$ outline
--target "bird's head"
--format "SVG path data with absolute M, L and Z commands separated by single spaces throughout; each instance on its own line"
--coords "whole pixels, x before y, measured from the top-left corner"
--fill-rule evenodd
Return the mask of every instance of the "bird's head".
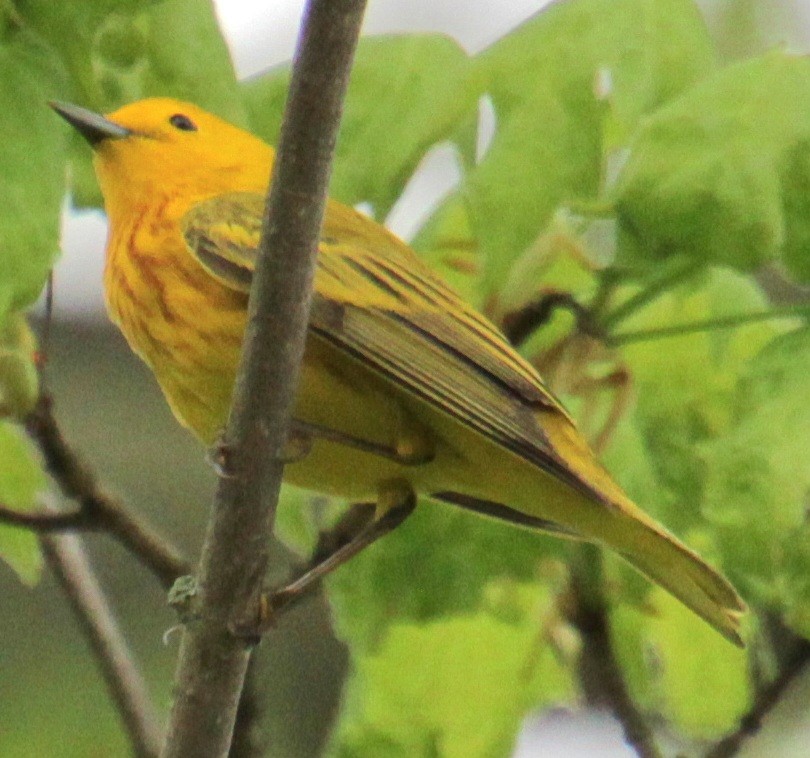
M 50 105 L 81 134 L 93 148 L 95 168 L 107 205 L 140 200 L 142 196 L 152 196 L 176 192 L 203 197 L 230 191 L 264 191 L 267 185 L 272 161 L 272 149 L 258 138 L 192 104 L 168 98 L 152 98 L 131 103 L 110 114 L 103 116 L 75 105 L 54 102 Z

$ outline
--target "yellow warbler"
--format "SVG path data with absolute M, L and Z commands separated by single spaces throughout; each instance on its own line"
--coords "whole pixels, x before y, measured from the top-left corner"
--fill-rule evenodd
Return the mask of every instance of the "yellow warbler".
M 377 503 L 376 522 L 394 525 L 411 510 L 416 492 L 519 524 L 607 545 L 735 643 L 744 604 L 730 584 L 704 561 L 640 510 L 610 478 L 538 373 L 511 348 L 497 328 L 458 297 L 397 236 L 350 208 L 330 201 L 321 235 L 312 314 L 294 415 L 294 432 L 304 453 L 286 466 L 286 481 L 352 500 Z M 53 105 L 91 143 L 110 226 L 105 275 L 106 305 L 132 347 L 152 368 L 177 418 L 207 444 L 213 442 L 226 422 L 245 324 L 247 299 L 259 241 L 262 211 L 274 154 L 266 143 L 193 105 L 169 99 L 152 99 L 130 104 L 105 117 L 72 105 Z

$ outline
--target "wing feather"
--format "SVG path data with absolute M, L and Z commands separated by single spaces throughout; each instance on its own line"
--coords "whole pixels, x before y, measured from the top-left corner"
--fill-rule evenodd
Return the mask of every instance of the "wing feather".
M 593 497 L 594 492 L 563 463 L 544 435 L 537 416 L 538 409 L 568 415 L 544 384 L 536 370 L 515 352 L 495 326 L 469 306 L 427 268 L 403 242 L 350 209 L 334 204 L 329 206 L 320 244 L 310 327 L 313 334 L 363 362 L 405 389 L 504 447 L 547 470 Z M 249 288 L 259 239 L 264 199 L 252 193 L 234 193 L 210 199 L 193 208 L 183 220 L 183 232 L 190 251 L 213 276 L 229 286 L 246 292 Z

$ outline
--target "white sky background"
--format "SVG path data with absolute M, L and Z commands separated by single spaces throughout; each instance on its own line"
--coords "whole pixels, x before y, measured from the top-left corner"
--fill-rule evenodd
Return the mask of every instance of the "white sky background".
M 442 32 L 452 35 L 471 53 L 480 50 L 546 5 L 550 0 L 370 0 L 365 18 L 363 34 L 377 34 L 391 32 Z M 267 67 L 290 59 L 293 53 L 301 12 L 304 5 L 303 0 L 276 0 L 270 3 L 263 3 L 256 0 L 214 0 L 220 20 L 230 44 L 239 77 L 248 76 Z
M 440 31 L 454 36 L 469 52 L 477 52 L 546 5 L 550 0 L 370 0 L 364 30 L 367 35 L 391 32 Z M 240 76 L 245 77 L 291 58 L 293 51 L 304 0 L 214 0 Z M 63 235 L 63 256 L 56 269 L 56 318 L 103 318 L 101 278 L 106 225 L 101 213 L 66 214 Z M 521 736 L 515 758 L 582 758 L 589 755 L 604 758 L 628 758 L 635 754 L 623 743 L 618 726 L 602 716 L 551 716 L 533 722 Z M 391 220 L 396 231 L 406 235 L 413 226 L 413 218 L 453 182 L 453 176 L 447 174 L 450 161 L 440 155 L 409 188 L 410 203 L 401 204 Z M 810 0 L 777 0 L 780 12 L 764 33 L 769 42 L 789 41 L 792 48 L 810 49 Z M 782 742 L 774 753 L 774 746 L 763 748 L 768 742 L 768 728 L 763 730 L 762 740 L 754 741 L 741 755 L 752 757 L 778 754 L 783 758 L 805 755 L 806 732 L 795 732 L 794 751 Z M 698 0 L 711 20 L 711 7 L 745 0 Z M 786 725 L 783 721 L 775 731 L 797 729 L 797 723 Z M 804 697 L 810 689 L 810 679 L 805 679 Z M 793 705 L 794 712 L 807 709 L 799 703 Z

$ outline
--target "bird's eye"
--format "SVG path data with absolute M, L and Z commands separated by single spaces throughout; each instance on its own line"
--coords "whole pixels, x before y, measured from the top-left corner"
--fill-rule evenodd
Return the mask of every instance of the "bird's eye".
M 197 127 L 189 117 L 183 114 L 178 114 L 171 115 L 169 122 L 172 126 L 180 130 L 187 131 L 197 131 Z

